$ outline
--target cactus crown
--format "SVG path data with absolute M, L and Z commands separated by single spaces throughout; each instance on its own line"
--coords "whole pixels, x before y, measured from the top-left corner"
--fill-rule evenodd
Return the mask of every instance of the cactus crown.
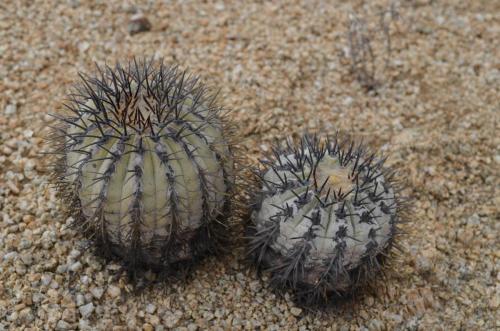
M 75 219 L 75 225 L 97 244 L 98 252 L 121 257 L 129 267 L 148 266 L 162 268 L 178 262 L 192 259 L 220 247 L 228 228 L 226 220 L 230 209 L 230 193 L 233 189 L 234 172 L 230 138 L 222 109 L 216 102 L 216 96 L 186 72 L 151 61 L 134 61 L 124 68 L 119 64 L 113 67 L 98 68 L 95 76 L 80 75 L 82 81 L 70 96 L 66 114 L 57 117 L 63 125 L 55 128 L 58 145 L 57 151 L 61 156 L 57 163 L 55 174 L 60 194 L 69 201 L 69 212 Z
M 340 140 L 338 136 L 320 141 L 319 137 L 307 135 L 296 146 L 289 139 L 284 146 L 274 146 L 270 157 L 262 162 L 265 168 L 257 173 L 258 179 L 262 186 L 255 208 L 249 233 L 248 255 L 259 270 L 271 271 L 271 284 L 280 289 L 288 288 L 295 289 L 300 302 L 315 303 L 327 299 L 332 294 L 340 294 L 348 292 L 362 284 L 370 274 L 380 267 L 382 259 L 393 245 L 404 204 L 398 195 L 399 189 L 394 177 L 395 172 L 383 166 L 385 159 L 370 153 L 361 144 L 357 145 L 350 139 Z
M 160 136 L 168 127 L 170 123 L 187 123 L 192 121 L 192 114 L 205 125 L 220 120 L 221 110 L 215 103 L 216 95 L 211 93 L 199 82 L 199 78 L 190 76 L 184 71 L 180 71 L 176 66 L 169 67 L 160 62 L 158 66 L 152 61 L 137 62 L 134 58 L 133 63 L 129 63 L 127 67 L 122 67 L 119 63 L 113 68 L 107 66 L 103 69 L 97 66 L 98 75 L 90 76 L 80 73 L 82 84 L 77 85 L 75 93 L 71 95 L 70 104 L 66 104 L 67 109 L 75 116 L 73 118 L 59 118 L 71 126 L 79 124 L 86 128 L 89 124 L 97 127 L 101 136 L 106 136 L 102 127 L 111 128 L 115 134 L 126 135 L 133 133 Z

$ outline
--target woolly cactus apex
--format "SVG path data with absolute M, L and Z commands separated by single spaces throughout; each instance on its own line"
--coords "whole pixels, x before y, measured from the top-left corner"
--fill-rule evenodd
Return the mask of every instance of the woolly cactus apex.
M 317 137 L 305 136 L 297 146 L 288 140 L 285 148 L 273 147 L 273 155 L 263 161 L 264 169 L 257 175 L 262 187 L 256 207 L 252 215 L 252 224 L 249 230 L 248 256 L 258 269 L 271 272 L 271 285 L 279 289 L 290 289 L 295 291 L 297 300 L 302 303 L 313 304 L 326 301 L 334 294 L 341 295 L 349 293 L 368 279 L 372 280 L 393 244 L 401 217 L 401 209 L 404 204 L 398 196 L 399 190 L 393 176 L 394 172 L 383 167 L 384 161 L 348 139 L 342 142 L 337 137 L 320 141 Z
M 174 67 L 151 61 L 138 62 L 134 60 L 125 67 L 120 66 L 99 68 L 96 76 L 81 75 L 82 82 L 70 97 L 66 114 L 57 117 L 62 125 L 56 128 L 56 136 L 60 144 L 58 151 L 61 156 L 56 168 L 56 178 L 61 195 L 67 200 L 70 213 L 79 229 L 96 244 L 99 252 L 119 257 L 133 270 L 137 267 L 149 267 L 163 269 L 183 261 L 189 261 L 207 252 L 217 250 L 228 233 L 228 223 L 234 179 L 234 166 L 229 132 L 221 109 L 216 103 L 215 97 L 199 81 Z

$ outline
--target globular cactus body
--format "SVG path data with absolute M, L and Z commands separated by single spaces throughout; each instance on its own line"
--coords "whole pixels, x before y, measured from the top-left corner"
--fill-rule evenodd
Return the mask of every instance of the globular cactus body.
M 107 67 L 95 77 L 82 76 L 83 81 L 71 98 L 68 107 L 69 113 L 58 117 L 64 125 L 57 128 L 61 157 L 58 162 L 56 176 L 60 191 L 70 204 L 69 209 L 80 229 L 97 244 L 99 250 L 121 257 L 129 266 L 167 267 L 178 262 L 190 260 L 218 247 L 228 229 L 227 219 L 230 208 L 230 197 L 234 180 L 234 167 L 229 135 L 221 109 L 215 104 L 215 99 L 195 78 L 186 78 L 186 73 L 151 61 L 138 63 L 134 61 L 125 68 L 118 65 L 114 68 Z
M 337 138 L 320 141 L 317 137 L 305 136 L 296 147 L 288 140 L 286 148 L 276 147 L 272 156 L 263 162 L 265 167 L 258 175 L 262 187 L 255 210 L 252 215 L 252 224 L 249 231 L 248 255 L 259 269 L 271 271 L 271 284 L 281 289 L 290 288 L 296 292 L 298 301 L 305 303 L 317 303 L 330 298 L 332 294 L 347 294 L 370 278 L 380 268 L 382 259 L 393 245 L 401 217 L 401 210 L 404 204 L 398 196 L 399 189 L 394 179 L 394 173 L 383 167 L 384 160 L 370 154 L 360 145 L 356 146 L 352 141 L 346 140 L 342 143 Z

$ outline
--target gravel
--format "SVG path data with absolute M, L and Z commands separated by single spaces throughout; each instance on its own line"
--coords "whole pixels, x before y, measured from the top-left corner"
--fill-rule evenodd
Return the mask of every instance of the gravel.
M 95 308 L 92 302 L 89 303 L 81 306 L 79 308 L 80 313 L 83 318 L 88 318 L 93 312 Z
M 386 64 L 384 34 L 374 35 L 372 43 L 375 56 L 377 88 L 368 92 L 351 72 L 349 43 L 346 37 L 349 14 L 354 12 L 376 29 L 381 8 L 388 8 L 388 1 L 307 1 L 240 2 L 140 1 L 133 6 L 117 1 L 49 1 L 35 2 L 6 2 L 0 11 L 0 225 L 0 329 L 11 330 L 138 330 L 268 329 L 279 330 L 492 330 L 500 328 L 497 316 L 500 302 L 498 240 L 500 212 L 500 136 L 499 106 L 500 70 L 498 39 L 500 28 L 500 10 L 494 1 L 469 2 L 466 6 L 455 1 L 401 1 L 400 19 L 390 24 L 392 50 Z M 278 296 L 267 287 L 267 276 L 259 277 L 239 263 L 243 253 L 238 248 L 223 258 L 208 258 L 192 271 L 191 280 L 154 283 L 137 294 L 115 263 L 108 263 L 94 256 L 63 215 L 63 205 L 48 182 L 44 139 L 53 120 L 48 114 L 61 109 L 67 90 L 79 71 L 93 71 L 93 62 L 111 64 L 134 56 L 163 57 L 167 63 L 178 63 L 220 88 L 225 105 L 234 110 L 231 115 L 240 126 L 241 146 L 254 163 L 276 138 L 295 137 L 307 130 L 333 133 L 338 128 L 347 130 L 388 154 L 390 164 L 399 167 L 414 200 L 411 223 L 404 228 L 409 234 L 403 241 L 404 252 L 394 262 L 380 291 L 360 294 L 347 303 L 339 302 L 325 312 L 313 313 L 293 303 L 290 295 Z M 132 33 L 129 23 L 135 14 L 147 19 L 151 26 L 142 33 Z

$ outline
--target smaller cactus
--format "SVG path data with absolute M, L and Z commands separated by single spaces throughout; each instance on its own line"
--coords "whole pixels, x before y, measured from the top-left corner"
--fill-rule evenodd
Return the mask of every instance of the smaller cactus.
M 97 252 L 122 259 L 131 271 L 143 266 L 165 270 L 219 249 L 229 233 L 228 217 L 231 211 L 231 200 L 234 184 L 234 166 L 230 135 L 222 109 L 215 101 L 215 97 L 199 81 L 174 67 L 168 67 L 158 61 L 134 61 L 126 66 L 99 68 L 96 76 L 81 76 L 82 81 L 70 98 L 66 113 L 59 116 L 59 124 L 56 128 L 57 153 L 61 155 L 56 165 L 55 177 L 59 191 L 67 202 L 66 206 L 78 229 L 95 243 Z
M 347 294 L 374 277 L 394 244 L 405 203 L 399 196 L 399 188 L 392 171 L 383 166 L 385 159 L 380 158 L 348 139 L 341 142 L 338 136 L 321 141 L 315 136 L 304 136 L 296 146 L 288 140 L 285 148 L 275 147 L 269 159 L 262 161 L 264 169 L 258 173 L 258 180 L 262 186 L 252 217 L 252 223 L 248 230 L 248 256 L 258 270 L 271 271 L 271 286 L 280 289 L 290 289 L 295 291 L 297 300 L 302 303 L 313 304 L 326 301 L 334 295 Z

